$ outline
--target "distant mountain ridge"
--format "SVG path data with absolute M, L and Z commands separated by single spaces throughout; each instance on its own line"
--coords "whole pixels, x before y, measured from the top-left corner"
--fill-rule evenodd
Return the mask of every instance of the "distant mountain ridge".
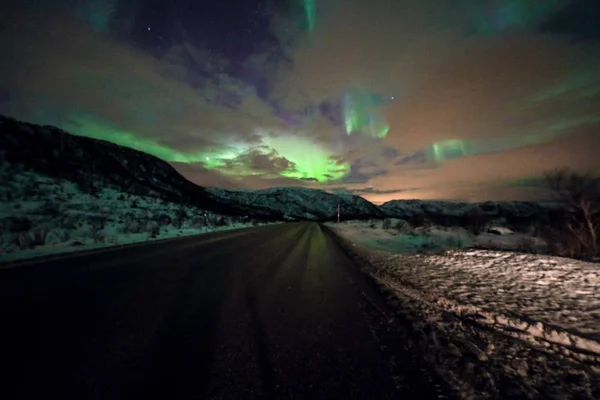
M 496 221 L 502 223 L 507 223 L 512 226 L 527 226 L 533 223 L 547 223 L 553 221 L 561 221 L 565 214 L 565 209 L 561 205 L 550 202 L 504 201 L 490 201 L 478 203 L 472 203 L 430 200 L 391 200 L 379 206 L 387 217 L 403 219 L 411 222 L 416 225 L 420 225 L 426 222 L 448 226 L 464 226 L 477 221 L 481 223 Z
M 336 219 L 337 209 L 339 204 L 342 218 L 349 219 L 384 218 L 384 214 L 380 208 L 361 197 L 352 195 L 343 195 L 333 194 L 322 190 L 297 187 L 287 187 L 283 188 L 273 188 L 251 191 L 240 191 L 215 188 L 206 189 L 217 198 L 232 205 L 246 207 L 250 205 L 271 214 L 277 214 L 284 220 L 305 219 L 321 221 Z
M 187 180 L 168 163 L 156 157 L 143 152 L 105 141 L 74 135 L 55 127 L 31 124 L 0 115 L 0 160 L 11 172 L 4 175 L 10 179 L 13 174 L 31 171 L 53 178 L 75 182 L 83 193 L 93 193 L 104 188 L 131 194 L 154 197 L 223 215 L 239 216 L 270 221 L 281 220 L 285 221 L 300 220 L 331 221 L 336 219 L 339 204 L 342 220 L 392 217 L 404 219 L 417 223 L 423 220 L 436 221 L 444 220 L 449 224 L 458 222 L 462 216 L 475 214 L 486 219 L 508 218 L 521 220 L 546 218 L 558 209 L 556 205 L 528 202 L 501 202 L 467 203 L 431 200 L 393 200 L 378 206 L 361 197 L 349 194 L 335 194 L 322 190 L 297 187 L 283 187 L 249 191 L 201 187 Z

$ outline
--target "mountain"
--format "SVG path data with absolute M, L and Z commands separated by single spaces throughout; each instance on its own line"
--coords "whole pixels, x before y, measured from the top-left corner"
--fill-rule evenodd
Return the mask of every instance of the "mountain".
M 31 124 L 0 116 L 0 262 L 48 254 L 204 233 L 263 224 L 244 210 L 219 201 L 205 189 L 188 181 L 166 162 L 145 153 L 104 141 L 72 135 L 54 127 Z
M 200 187 L 187 180 L 165 161 L 146 153 L 105 141 L 73 135 L 55 127 L 32 124 L 0 116 L 0 160 L 5 168 L 2 175 L 4 180 L 13 181 L 24 173 L 33 172 L 45 179 L 49 178 L 75 184 L 80 193 L 93 195 L 102 190 L 108 190 L 129 195 L 156 198 L 168 202 L 209 211 L 213 213 L 272 221 L 281 220 L 331 220 L 336 218 L 338 203 L 344 219 L 378 218 L 385 216 L 378 207 L 358 196 L 330 194 L 324 191 L 301 188 L 280 188 L 252 191 L 239 191 Z
M 3 169 L 0 178 L 7 183 L 1 187 L 17 187 L 14 181 L 27 173 L 35 173 L 43 180 L 48 179 L 75 184 L 80 194 L 94 195 L 103 190 L 110 190 L 115 193 L 159 199 L 170 204 L 177 204 L 204 212 L 241 218 L 271 221 L 305 219 L 323 221 L 336 219 L 339 204 L 342 219 L 359 219 L 391 217 L 404 219 L 418 223 L 423 220 L 447 224 L 462 223 L 461 218 L 475 215 L 489 219 L 505 218 L 513 220 L 546 218 L 554 208 L 545 204 L 526 202 L 490 202 L 474 204 L 441 201 L 393 200 L 378 207 L 359 196 L 334 194 L 321 190 L 293 187 L 247 191 L 200 187 L 187 180 L 165 161 L 145 153 L 105 141 L 73 135 L 55 127 L 31 124 L 0 116 L 0 161 Z M 26 200 L 28 192 L 24 192 L 21 200 Z
M 415 215 L 420 215 L 442 214 L 452 216 L 457 216 L 462 215 L 468 212 L 478 212 L 485 216 L 493 217 L 511 215 L 526 217 L 534 217 L 557 207 L 557 205 L 550 203 L 518 201 L 508 201 L 500 202 L 490 201 L 479 203 L 469 203 L 433 200 L 391 200 L 379 206 L 386 216 L 397 218 L 409 218 Z
M 252 206 L 259 215 L 275 217 L 285 220 L 307 219 L 321 221 L 337 219 L 338 204 L 340 208 L 341 218 L 350 219 L 383 218 L 384 214 L 378 207 L 361 197 L 349 195 L 332 194 L 322 190 L 311 189 L 296 187 L 287 187 L 248 191 L 227 190 L 216 188 L 206 188 L 210 193 L 222 202 L 241 208 Z
M 105 141 L 73 135 L 55 127 L 31 124 L 0 116 L 0 160 L 14 174 L 23 171 L 31 171 L 52 178 L 74 182 L 83 193 L 94 193 L 103 188 L 110 188 L 127 194 L 149 196 L 176 203 L 199 207 L 221 213 L 235 215 L 238 211 L 217 201 L 203 188 L 188 181 L 166 162 L 158 158 L 142 152 Z
M 447 226 L 453 225 L 458 226 L 463 226 L 471 224 L 476 220 L 488 223 L 494 221 L 501 223 L 506 223 L 512 226 L 529 226 L 543 223 L 548 226 L 548 222 L 556 221 L 562 223 L 566 210 L 559 204 L 547 202 L 506 201 L 500 202 L 490 201 L 479 203 L 471 203 L 431 200 L 392 200 L 381 205 L 380 208 L 387 217 L 404 219 L 419 225 L 426 221 Z

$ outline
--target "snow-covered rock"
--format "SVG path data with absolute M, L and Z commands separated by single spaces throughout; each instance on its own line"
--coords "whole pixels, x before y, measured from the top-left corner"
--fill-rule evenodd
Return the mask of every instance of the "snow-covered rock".
M 507 228 L 503 227 L 490 227 L 489 229 L 488 227 L 488 232 L 492 234 L 501 235 L 510 235 L 515 233 L 511 230 Z

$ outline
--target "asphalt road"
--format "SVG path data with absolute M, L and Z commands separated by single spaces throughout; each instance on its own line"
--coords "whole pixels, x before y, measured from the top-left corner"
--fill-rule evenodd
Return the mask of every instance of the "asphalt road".
M 68 257 L 0 270 L 0 362 L 3 368 L 0 378 L 0 399 L 26 398 L 91 399 L 183 398 L 188 399 L 344 399 L 435 398 L 439 389 L 435 376 L 422 365 L 413 347 L 407 345 L 407 332 L 396 332 L 381 314 L 381 301 L 356 266 L 316 223 L 296 223 L 222 233 Z

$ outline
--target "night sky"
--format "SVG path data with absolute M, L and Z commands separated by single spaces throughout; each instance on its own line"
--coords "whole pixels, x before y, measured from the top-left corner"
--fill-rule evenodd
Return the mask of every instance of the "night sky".
M 8 0 L 0 12 L 0 113 L 31 122 L 56 125 L 75 134 L 104 139 L 148 152 L 170 162 L 186 177 L 199 185 L 251 189 L 279 186 L 301 186 L 357 194 L 377 203 L 393 199 L 509 200 L 541 198 L 540 177 L 545 170 L 565 166 L 583 170 L 600 168 L 600 1 L 592 0 L 147 0 Z

